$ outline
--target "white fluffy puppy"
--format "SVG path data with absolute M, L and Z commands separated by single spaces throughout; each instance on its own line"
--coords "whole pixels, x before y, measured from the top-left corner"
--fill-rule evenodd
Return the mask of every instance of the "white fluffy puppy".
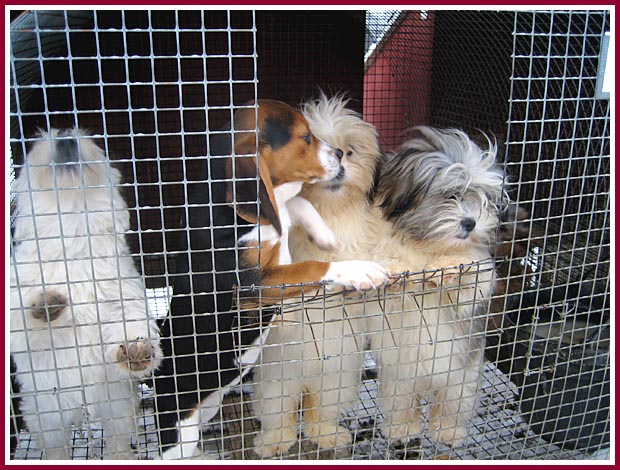
M 132 261 L 125 238 L 129 225 L 129 212 L 118 190 L 120 175 L 109 163 L 102 150 L 78 130 L 64 131 L 52 130 L 34 144 L 12 189 L 16 204 L 10 278 L 10 351 L 16 365 L 16 378 L 22 393 L 21 410 L 27 426 L 47 459 L 68 459 L 70 455 L 71 426 L 86 423 L 103 426 L 105 443 L 104 458 L 135 458 L 130 438 L 136 434 L 136 394 L 133 379 L 147 376 L 158 366 L 161 355 L 156 324 L 148 313 L 143 282 Z
M 343 297 L 338 294 L 325 301 L 322 296 L 314 303 L 311 298 L 314 292 L 308 292 L 301 308 L 285 308 L 280 321 L 276 321 L 262 350 L 259 365 L 255 370 L 256 384 L 255 388 L 254 413 L 262 420 L 262 431 L 255 439 L 255 451 L 264 457 L 285 453 L 297 440 L 297 416 L 299 408 L 303 408 L 304 434 L 320 448 L 327 449 L 350 445 L 352 441 L 351 432 L 338 424 L 341 411 L 358 400 L 360 376 L 363 367 L 364 339 L 356 336 L 353 325 L 345 315 Z M 322 95 L 320 99 L 306 103 L 302 110 L 317 136 L 328 136 L 330 145 L 343 151 L 342 170 L 336 178 L 304 187 L 301 195 L 310 195 L 313 204 L 336 236 L 330 247 L 333 253 L 324 250 L 326 243 L 318 244 L 314 236 L 301 226 L 293 229 L 290 239 L 293 260 L 308 260 L 355 259 L 372 257 L 372 238 L 364 240 L 361 233 L 351 234 L 351 229 L 366 232 L 374 228 L 369 195 L 373 188 L 375 164 L 381 156 L 374 127 L 364 122 L 356 112 L 346 108 L 347 101 L 341 96 L 330 98 Z M 316 191 L 309 186 L 321 186 Z M 379 213 L 374 219 L 382 220 Z

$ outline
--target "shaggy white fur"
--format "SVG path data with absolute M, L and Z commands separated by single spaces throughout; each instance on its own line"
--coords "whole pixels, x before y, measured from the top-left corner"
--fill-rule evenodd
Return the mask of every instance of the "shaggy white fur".
M 136 404 L 135 379 L 147 376 L 158 366 L 161 357 L 157 326 L 148 311 L 143 280 L 134 265 L 124 235 L 129 229 L 129 213 L 118 189 L 120 173 L 112 167 L 101 149 L 89 138 L 77 130 L 44 132 L 31 149 L 12 189 L 16 202 L 10 279 L 10 350 L 17 369 L 16 379 L 20 386 L 22 395 L 21 410 L 28 428 L 47 459 L 70 459 L 71 425 L 102 425 L 105 439 L 104 457 L 119 459 L 135 458 L 130 439 L 136 435 Z

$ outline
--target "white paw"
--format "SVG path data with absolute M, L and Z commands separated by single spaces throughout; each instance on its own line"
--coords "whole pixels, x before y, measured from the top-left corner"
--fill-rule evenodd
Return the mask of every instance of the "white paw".
M 120 345 L 117 354 L 117 359 L 121 366 L 127 368 L 132 375 L 141 376 L 148 374 L 152 370 L 156 368 L 161 358 L 161 354 L 158 343 L 145 338 L 140 337 Z
M 335 235 L 330 228 L 326 226 L 320 231 L 316 231 L 313 233 L 308 232 L 308 236 L 311 242 L 313 242 L 316 246 L 322 250 L 327 251 L 334 251 L 338 246 L 337 240 Z
M 339 448 L 347 447 L 352 445 L 352 437 L 350 432 L 345 428 L 341 426 L 337 426 L 332 424 L 323 423 L 321 424 L 307 424 L 304 433 L 320 450 L 335 450 Z
M 368 290 L 376 288 L 386 284 L 389 280 L 388 272 L 382 266 L 377 263 L 366 261 L 357 261 L 352 261 L 332 262 L 330 267 L 323 280 L 332 281 L 336 284 L 346 287 L 351 287 L 357 290 Z
M 431 419 L 429 423 L 430 433 L 432 440 L 446 444 L 456 448 L 464 442 L 468 435 L 467 427 L 462 425 L 456 424 L 454 419 L 450 418 L 444 418 L 443 420 L 439 419 Z
M 275 456 L 279 456 L 286 455 L 290 449 L 297 440 L 296 432 L 291 429 L 279 429 L 258 433 L 254 439 L 254 450 L 261 458 L 269 458 Z

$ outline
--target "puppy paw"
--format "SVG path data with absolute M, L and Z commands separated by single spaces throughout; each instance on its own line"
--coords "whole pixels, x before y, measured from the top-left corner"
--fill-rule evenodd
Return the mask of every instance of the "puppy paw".
M 472 261 L 466 261 L 463 259 L 441 256 L 425 267 L 426 274 L 424 282 L 429 287 L 436 288 L 442 286 L 455 286 L 459 285 L 462 275 L 469 269 L 464 265 L 468 265 Z
M 51 322 L 55 320 L 60 316 L 67 306 L 68 302 L 65 296 L 59 293 L 48 291 L 44 293 L 41 293 L 38 299 L 31 306 L 31 314 L 35 319 L 47 322 Z
M 332 262 L 330 267 L 323 280 L 329 280 L 339 285 L 346 287 L 351 287 L 357 290 L 370 290 L 381 286 L 385 284 L 389 281 L 389 275 L 385 268 L 377 263 L 366 261 L 343 261 L 341 262 Z
M 456 447 L 460 445 L 464 442 L 468 435 L 467 427 L 456 424 L 454 419 L 449 419 L 445 418 L 442 420 L 437 420 L 431 419 L 429 424 L 431 440 L 449 445 L 452 447 Z
M 315 244 L 319 248 L 324 251 L 335 251 L 338 246 L 337 239 L 335 235 L 326 225 L 323 230 L 312 233 L 308 233 L 308 236 L 311 242 Z
M 154 344 L 151 340 L 140 337 L 119 346 L 117 354 L 117 359 L 121 366 L 127 368 L 133 375 L 144 376 L 153 369 L 160 359 L 159 349 L 158 345 Z
M 306 425 L 304 433 L 312 443 L 316 444 L 319 449 L 324 450 L 335 450 L 339 448 L 351 446 L 352 444 L 352 437 L 350 432 L 344 427 L 326 423 L 314 423 Z
M 290 449 L 297 440 L 296 432 L 291 429 L 279 429 L 258 433 L 254 439 L 254 452 L 262 458 L 269 458 L 275 456 L 279 456 L 286 455 Z
M 415 437 L 413 436 L 418 436 L 422 434 L 422 421 L 416 422 L 410 421 L 412 422 L 389 425 L 384 425 L 380 427 L 383 435 L 391 445 L 398 446 L 405 445 Z

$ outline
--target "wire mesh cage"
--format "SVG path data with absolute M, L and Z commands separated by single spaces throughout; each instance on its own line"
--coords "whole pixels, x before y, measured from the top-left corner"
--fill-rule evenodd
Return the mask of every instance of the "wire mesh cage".
M 611 435 L 610 215 L 610 100 L 603 83 L 611 22 L 610 11 L 241 11 L 81 11 L 11 11 L 10 39 L 11 279 L 10 291 L 11 459 L 183 458 L 228 459 L 609 459 Z M 362 291 L 317 278 L 288 276 L 271 285 L 265 272 L 244 264 L 252 252 L 247 218 L 262 225 L 269 199 L 262 167 L 275 145 L 265 124 L 276 113 L 264 99 L 280 101 L 302 111 L 313 135 L 329 144 L 345 170 L 358 178 L 343 190 L 319 184 L 304 185 L 304 212 L 278 202 L 276 212 L 297 214 L 298 223 L 277 240 L 294 262 L 380 262 L 391 274 L 388 284 Z M 419 135 L 477 151 L 477 166 L 459 195 L 429 184 L 421 198 L 411 191 L 423 176 L 403 181 L 404 163 L 413 153 L 400 145 Z M 471 248 L 439 250 L 414 241 L 419 232 L 450 216 L 435 197 L 458 199 L 460 230 L 486 230 L 490 237 Z M 348 92 L 346 130 L 320 124 L 330 109 L 314 107 L 322 90 L 328 96 Z M 328 228 L 314 233 L 303 222 L 313 210 Z M 411 133 L 415 126 L 460 129 L 453 134 Z M 273 233 L 261 228 L 256 242 L 266 251 Z M 368 265 L 359 264 L 344 273 L 355 280 Z M 243 174 L 244 161 L 254 161 L 254 174 Z M 486 159 L 496 145 L 497 163 L 492 167 Z M 254 198 L 243 199 L 241 189 L 249 186 Z M 401 187 L 408 201 L 393 202 Z M 478 212 L 475 218 L 462 215 L 473 206 Z M 238 145 L 245 132 L 252 147 Z M 336 243 L 320 238 L 333 231 Z

